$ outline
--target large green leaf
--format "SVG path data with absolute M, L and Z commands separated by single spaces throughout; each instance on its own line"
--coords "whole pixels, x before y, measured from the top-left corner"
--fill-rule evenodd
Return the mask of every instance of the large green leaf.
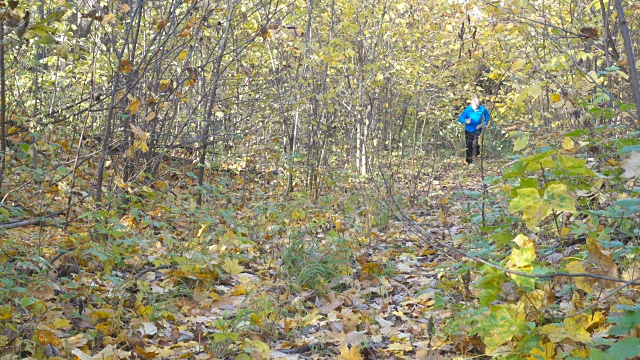
M 521 176 L 524 174 L 525 170 L 525 165 L 526 164 L 521 161 L 517 161 L 517 162 L 513 164 L 510 168 L 506 169 L 503 173 L 503 177 L 506 179 L 516 178 Z
M 636 337 L 628 337 L 618 341 L 611 346 L 608 351 L 609 358 L 614 359 L 628 359 L 637 358 L 640 354 L 640 338 Z
M 567 171 L 567 173 L 575 175 L 596 176 L 595 172 L 586 166 L 586 160 L 579 159 L 572 157 L 559 154 L 558 153 L 557 158 L 558 163 L 562 169 Z
M 523 212 L 523 219 L 529 229 L 535 229 L 542 220 L 551 213 L 552 209 L 548 205 L 540 196 L 537 189 L 529 188 L 517 189 L 517 197 L 510 202 L 510 213 Z
M 610 334 L 615 335 L 623 335 L 627 333 L 636 327 L 640 325 L 640 309 L 636 308 L 630 308 L 625 310 L 621 316 L 613 317 L 609 317 L 607 322 L 617 324 L 617 326 L 612 327 L 609 331 Z
M 523 212 L 523 219 L 529 229 L 534 230 L 540 222 L 554 211 L 564 211 L 575 212 L 575 201 L 567 192 L 567 186 L 563 184 L 552 184 L 546 190 L 543 198 L 540 197 L 537 189 L 531 188 L 517 189 L 517 197 L 510 201 L 510 213 Z
M 548 186 L 545 192 L 544 196 L 544 200 L 552 209 L 556 211 L 560 211 L 575 212 L 575 200 L 568 194 L 567 190 L 567 186 L 563 184 L 553 184 Z
M 486 306 L 497 298 L 497 294 L 502 291 L 503 276 L 502 272 L 487 267 L 483 273 L 482 277 L 477 284 L 477 288 L 481 290 L 478 296 L 479 301 L 482 306 Z
M 520 336 L 524 334 L 527 329 L 525 321 L 525 311 L 523 303 L 516 304 L 502 304 L 495 306 L 489 306 L 490 314 L 482 318 L 479 324 L 472 330 L 481 337 L 486 347 L 486 353 L 491 354 L 499 348 L 503 344 L 509 341 L 515 336 Z

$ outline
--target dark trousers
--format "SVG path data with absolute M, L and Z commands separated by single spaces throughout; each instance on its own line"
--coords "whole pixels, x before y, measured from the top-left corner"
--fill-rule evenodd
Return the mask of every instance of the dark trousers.
M 465 131 L 466 153 L 466 162 L 469 164 L 473 162 L 473 157 L 477 158 L 479 156 L 480 152 L 479 138 L 482 133 L 482 129 L 478 129 L 473 132 Z

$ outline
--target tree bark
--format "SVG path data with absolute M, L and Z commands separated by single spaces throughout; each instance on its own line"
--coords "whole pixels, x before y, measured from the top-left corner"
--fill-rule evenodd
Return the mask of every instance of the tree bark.
M 625 50 L 627 56 L 630 76 L 636 110 L 636 118 L 634 122 L 636 127 L 639 127 L 640 117 L 640 88 L 638 80 L 638 72 L 636 66 L 635 58 L 633 52 L 633 46 L 631 40 L 627 22 L 622 5 L 622 0 L 616 0 L 615 5 L 617 10 L 621 33 L 623 37 Z
M 5 62 L 5 54 L 4 39 L 5 35 L 4 28 L 4 19 L 0 17 L 0 191 L 2 188 L 2 183 L 6 161 L 6 85 Z

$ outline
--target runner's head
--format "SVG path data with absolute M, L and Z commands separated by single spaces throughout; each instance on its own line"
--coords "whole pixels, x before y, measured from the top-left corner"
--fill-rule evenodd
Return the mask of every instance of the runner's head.
M 480 103 L 477 96 L 472 96 L 471 101 L 471 105 L 474 111 L 477 110 Z

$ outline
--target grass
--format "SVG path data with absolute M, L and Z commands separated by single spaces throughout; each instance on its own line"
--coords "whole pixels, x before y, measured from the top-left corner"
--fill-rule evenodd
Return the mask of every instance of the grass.
M 291 285 L 299 290 L 311 289 L 312 290 L 322 290 L 324 285 L 333 279 L 341 275 L 343 271 L 352 267 L 352 263 L 350 258 L 339 238 L 328 238 L 329 244 L 319 245 L 316 239 L 298 236 L 290 241 L 282 256 L 283 272 L 284 277 L 291 279 Z

